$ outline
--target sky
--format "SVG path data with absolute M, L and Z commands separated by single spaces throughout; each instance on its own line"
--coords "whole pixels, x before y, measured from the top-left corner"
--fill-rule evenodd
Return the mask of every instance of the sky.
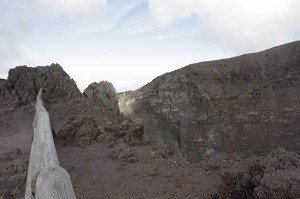
M 7 78 L 9 69 L 19 65 L 36 66 L 50 65 L 52 63 L 59 63 L 70 76 L 74 79 L 82 92 L 90 83 L 104 80 L 112 82 L 118 92 L 137 89 L 158 76 L 185 66 L 192 63 L 225 58 L 247 53 L 255 52 L 300 39 L 300 0 L 295 0 L 0 0 L 0 78 Z

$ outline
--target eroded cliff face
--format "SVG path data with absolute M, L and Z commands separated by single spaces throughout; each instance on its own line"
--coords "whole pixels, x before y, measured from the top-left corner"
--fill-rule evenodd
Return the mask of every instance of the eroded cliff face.
M 198 160 L 207 155 L 217 152 L 240 152 L 248 154 L 265 154 L 270 150 L 281 146 L 294 151 L 300 152 L 300 48 L 300 42 L 298 41 L 257 53 L 244 55 L 238 57 L 208 62 L 204 62 L 190 65 L 176 71 L 162 75 L 143 87 L 133 92 L 126 92 L 119 95 L 119 107 L 122 112 L 136 122 L 144 125 L 145 136 L 167 143 L 175 144 L 182 153 L 184 157 L 192 161 Z

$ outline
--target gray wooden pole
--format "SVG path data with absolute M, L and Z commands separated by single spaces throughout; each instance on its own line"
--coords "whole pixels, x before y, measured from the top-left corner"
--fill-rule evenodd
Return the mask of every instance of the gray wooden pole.
M 33 124 L 34 134 L 31 150 L 30 159 L 29 163 L 28 170 L 25 194 L 25 199 L 76 199 L 76 197 L 72 185 L 70 177 L 67 171 L 60 166 L 55 147 L 52 134 L 50 122 L 49 115 L 46 109 L 44 108 L 42 98 L 42 89 L 40 89 L 37 98 L 36 107 L 36 111 Z

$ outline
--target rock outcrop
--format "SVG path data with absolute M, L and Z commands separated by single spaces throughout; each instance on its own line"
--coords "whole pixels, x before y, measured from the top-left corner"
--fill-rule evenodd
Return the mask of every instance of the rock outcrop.
M 84 96 L 99 102 L 105 104 L 108 108 L 116 113 L 119 113 L 118 100 L 118 96 L 116 91 L 112 83 L 105 81 L 100 81 L 99 83 L 93 82 L 95 83 L 91 83 L 84 91 L 83 94 Z
M 2 97 L 4 101 L 11 104 L 24 105 L 34 102 L 38 92 L 40 88 L 44 88 L 44 99 L 47 100 L 57 98 L 78 97 L 82 95 L 76 85 L 75 81 L 69 77 L 69 76 L 63 69 L 59 64 L 52 64 L 49 66 L 41 66 L 35 67 L 19 66 L 13 69 L 9 69 L 8 80 L 0 80 L 0 97 Z
M 232 169 L 221 174 L 224 183 L 219 188 L 220 192 L 213 197 L 215 199 L 249 198 L 253 199 L 266 198 L 279 199 L 294 198 L 298 198 L 300 195 L 300 157 L 297 153 L 289 152 L 282 148 L 279 148 L 266 156 L 253 159 L 244 169 L 239 168 L 232 171 Z
M 271 150 L 281 146 L 293 151 L 300 152 L 300 72 L 300 42 L 298 41 L 260 52 L 227 59 L 193 64 L 158 77 L 143 87 L 133 92 L 126 92 L 119 95 L 119 104 L 120 110 L 134 121 L 143 125 L 145 136 L 166 143 L 175 145 L 188 160 L 198 160 L 207 155 L 217 152 L 240 152 L 246 154 L 265 154 Z

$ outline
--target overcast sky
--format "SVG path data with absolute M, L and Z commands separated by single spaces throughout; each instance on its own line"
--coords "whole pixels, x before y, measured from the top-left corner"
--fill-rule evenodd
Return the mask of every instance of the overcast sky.
M 20 65 L 35 66 L 59 63 L 70 76 L 75 79 L 79 88 L 83 90 L 91 82 L 105 80 L 112 82 L 118 91 L 137 89 L 157 76 L 195 62 L 224 58 L 246 53 L 260 51 L 281 44 L 300 39 L 300 0 L 295 0 L 0 0 L 0 78 L 7 78 L 8 69 Z

